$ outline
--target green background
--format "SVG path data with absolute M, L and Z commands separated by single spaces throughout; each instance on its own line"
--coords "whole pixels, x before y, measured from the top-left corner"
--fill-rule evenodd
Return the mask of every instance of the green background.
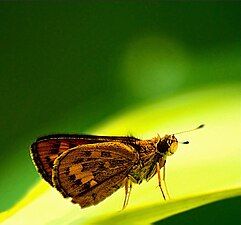
M 241 67 L 241 4 L 237 2 L 221 3 L 189 3 L 163 3 L 159 2 L 151 3 L 138 2 L 134 3 L 109 2 L 103 3 L 97 3 L 93 1 L 73 3 L 4 2 L 0 3 L 0 100 L 1 107 L 0 114 L 0 141 L 1 145 L 0 154 L 0 211 L 8 209 L 24 195 L 39 178 L 29 156 L 29 146 L 38 136 L 54 133 L 87 133 L 90 129 L 116 113 L 151 102 L 160 101 L 182 93 L 202 88 L 235 83 L 240 83 Z

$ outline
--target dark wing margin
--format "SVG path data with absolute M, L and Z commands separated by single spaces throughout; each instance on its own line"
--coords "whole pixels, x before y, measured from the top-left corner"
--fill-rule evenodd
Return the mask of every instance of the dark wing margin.
M 138 161 L 138 153 L 132 147 L 122 143 L 116 142 L 102 142 L 104 143 L 89 144 L 80 146 L 70 149 L 59 156 L 54 162 L 53 179 L 54 186 L 61 192 L 64 197 L 71 197 L 73 203 L 79 204 L 82 208 L 97 204 L 113 193 L 122 186 L 125 179 L 127 177 L 130 170 Z

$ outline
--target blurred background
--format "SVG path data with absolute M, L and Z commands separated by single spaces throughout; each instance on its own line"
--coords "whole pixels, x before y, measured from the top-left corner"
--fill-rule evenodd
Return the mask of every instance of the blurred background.
M 184 93 L 199 89 L 222 85 L 241 84 L 241 4 L 237 2 L 221 3 L 200 3 L 196 2 L 166 3 L 157 2 L 153 3 L 122 3 L 118 1 L 105 3 L 98 3 L 92 1 L 77 3 L 68 3 L 6 2 L 0 2 L 0 124 L 0 194 L 0 211 L 6 210 L 19 200 L 40 178 L 31 161 L 29 154 L 29 146 L 39 136 L 54 133 L 85 133 L 112 115 L 152 102 L 159 101 Z

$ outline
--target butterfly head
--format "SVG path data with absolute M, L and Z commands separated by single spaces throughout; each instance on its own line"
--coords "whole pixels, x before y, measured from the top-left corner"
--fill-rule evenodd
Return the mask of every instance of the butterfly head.
M 172 155 L 176 152 L 178 145 L 178 141 L 174 134 L 172 134 L 170 135 L 165 135 L 162 139 L 158 134 L 157 143 L 157 152 L 163 156 L 168 156 Z M 194 129 L 184 131 L 176 133 L 175 134 L 181 134 L 187 132 L 193 131 L 204 127 L 204 124 L 202 124 L 200 125 Z M 183 142 L 179 142 L 179 143 L 184 144 L 189 144 L 188 140 Z
M 175 153 L 177 149 L 178 145 L 178 142 L 175 136 L 173 134 L 171 135 L 167 135 L 160 139 L 158 143 L 157 144 L 157 150 L 160 154 L 165 156 L 169 156 Z

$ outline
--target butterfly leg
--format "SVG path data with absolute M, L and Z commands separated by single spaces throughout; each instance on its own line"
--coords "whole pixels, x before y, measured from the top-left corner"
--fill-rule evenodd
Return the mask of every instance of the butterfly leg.
M 166 197 L 162 186 L 162 182 L 160 181 L 162 181 L 161 177 L 160 168 L 159 162 L 157 162 L 156 167 L 158 178 L 158 184 L 160 189 L 162 193 L 163 198 L 164 198 L 165 201 L 166 199 Z
M 169 199 L 170 199 L 170 195 L 168 190 L 165 178 L 166 176 L 166 168 L 164 164 L 163 171 L 163 181 L 166 192 Z
M 125 197 L 122 209 L 123 210 L 127 207 L 129 200 L 130 195 L 132 187 L 132 181 L 128 178 L 130 177 L 127 177 L 124 182 L 125 182 Z
M 129 180 L 129 190 L 127 199 L 126 204 L 127 207 L 129 200 L 132 188 L 132 182 L 133 181 Z

